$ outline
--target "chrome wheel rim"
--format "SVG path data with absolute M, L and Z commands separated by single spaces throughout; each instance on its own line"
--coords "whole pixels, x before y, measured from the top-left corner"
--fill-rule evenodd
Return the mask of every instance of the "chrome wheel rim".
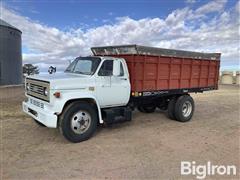
M 182 113 L 184 117 L 187 117 L 191 114 L 192 110 L 192 105 L 190 101 L 187 101 L 183 104 L 182 109 Z
M 81 134 L 85 132 L 89 129 L 91 122 L 91 118 L 90 114 L 86 111 L 81 110 L 79 111 L 72 116 L 71 123 L 71 129 L 72 129 L 74 133 L 79 134 Z

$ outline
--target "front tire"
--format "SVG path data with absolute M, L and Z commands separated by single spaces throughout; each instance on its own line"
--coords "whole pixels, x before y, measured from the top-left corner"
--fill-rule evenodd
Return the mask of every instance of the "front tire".
M 84 141 L 88 139 L 93 135 L 96 130 L 97 126 L 97 114 L 96 110 L 93 106 L 88 103 L 84 102 L 78 102 L 69 105 L 60 117 L 59 128 L 64 137 L 71 142 L 76 143 Z
M 190 121 L 193 115 L 195 106 L 194 103 L 193 98 L 191 96 L 187 95 L 182 95 L 184 96 L 180 96 L 177 100 L 175 106 L 175 116 L 177 121 L 184 122 Z

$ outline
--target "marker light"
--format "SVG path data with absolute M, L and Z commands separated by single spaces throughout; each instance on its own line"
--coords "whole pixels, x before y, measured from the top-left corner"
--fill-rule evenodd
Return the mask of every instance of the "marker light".
M 53 94 L 56 98 L 60 98 L 61 94 L 60 92 L 56 92 Z

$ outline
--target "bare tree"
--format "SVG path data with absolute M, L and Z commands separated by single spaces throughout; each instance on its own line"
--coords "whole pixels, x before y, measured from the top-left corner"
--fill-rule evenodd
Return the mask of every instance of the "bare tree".
M 24 64 L 23 67 L 23 74 L 30 75 L 39 74 L 39 70 L 38 66 L 35 66 L 31 64 Z

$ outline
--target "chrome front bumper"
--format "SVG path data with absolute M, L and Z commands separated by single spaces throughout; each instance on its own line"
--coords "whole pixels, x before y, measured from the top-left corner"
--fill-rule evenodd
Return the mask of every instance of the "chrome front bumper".
M 22 104 L 22 108 L 25 113 L 32 117 L 36 120 L 40 122 L 46 126 L 50 128 L 56 128 L 57 126 L 57 115 L 54 114 L 54 112 L 51 112 L 47 110 L 42 109 L 33 105 L 28 102 L 23 102 Z

